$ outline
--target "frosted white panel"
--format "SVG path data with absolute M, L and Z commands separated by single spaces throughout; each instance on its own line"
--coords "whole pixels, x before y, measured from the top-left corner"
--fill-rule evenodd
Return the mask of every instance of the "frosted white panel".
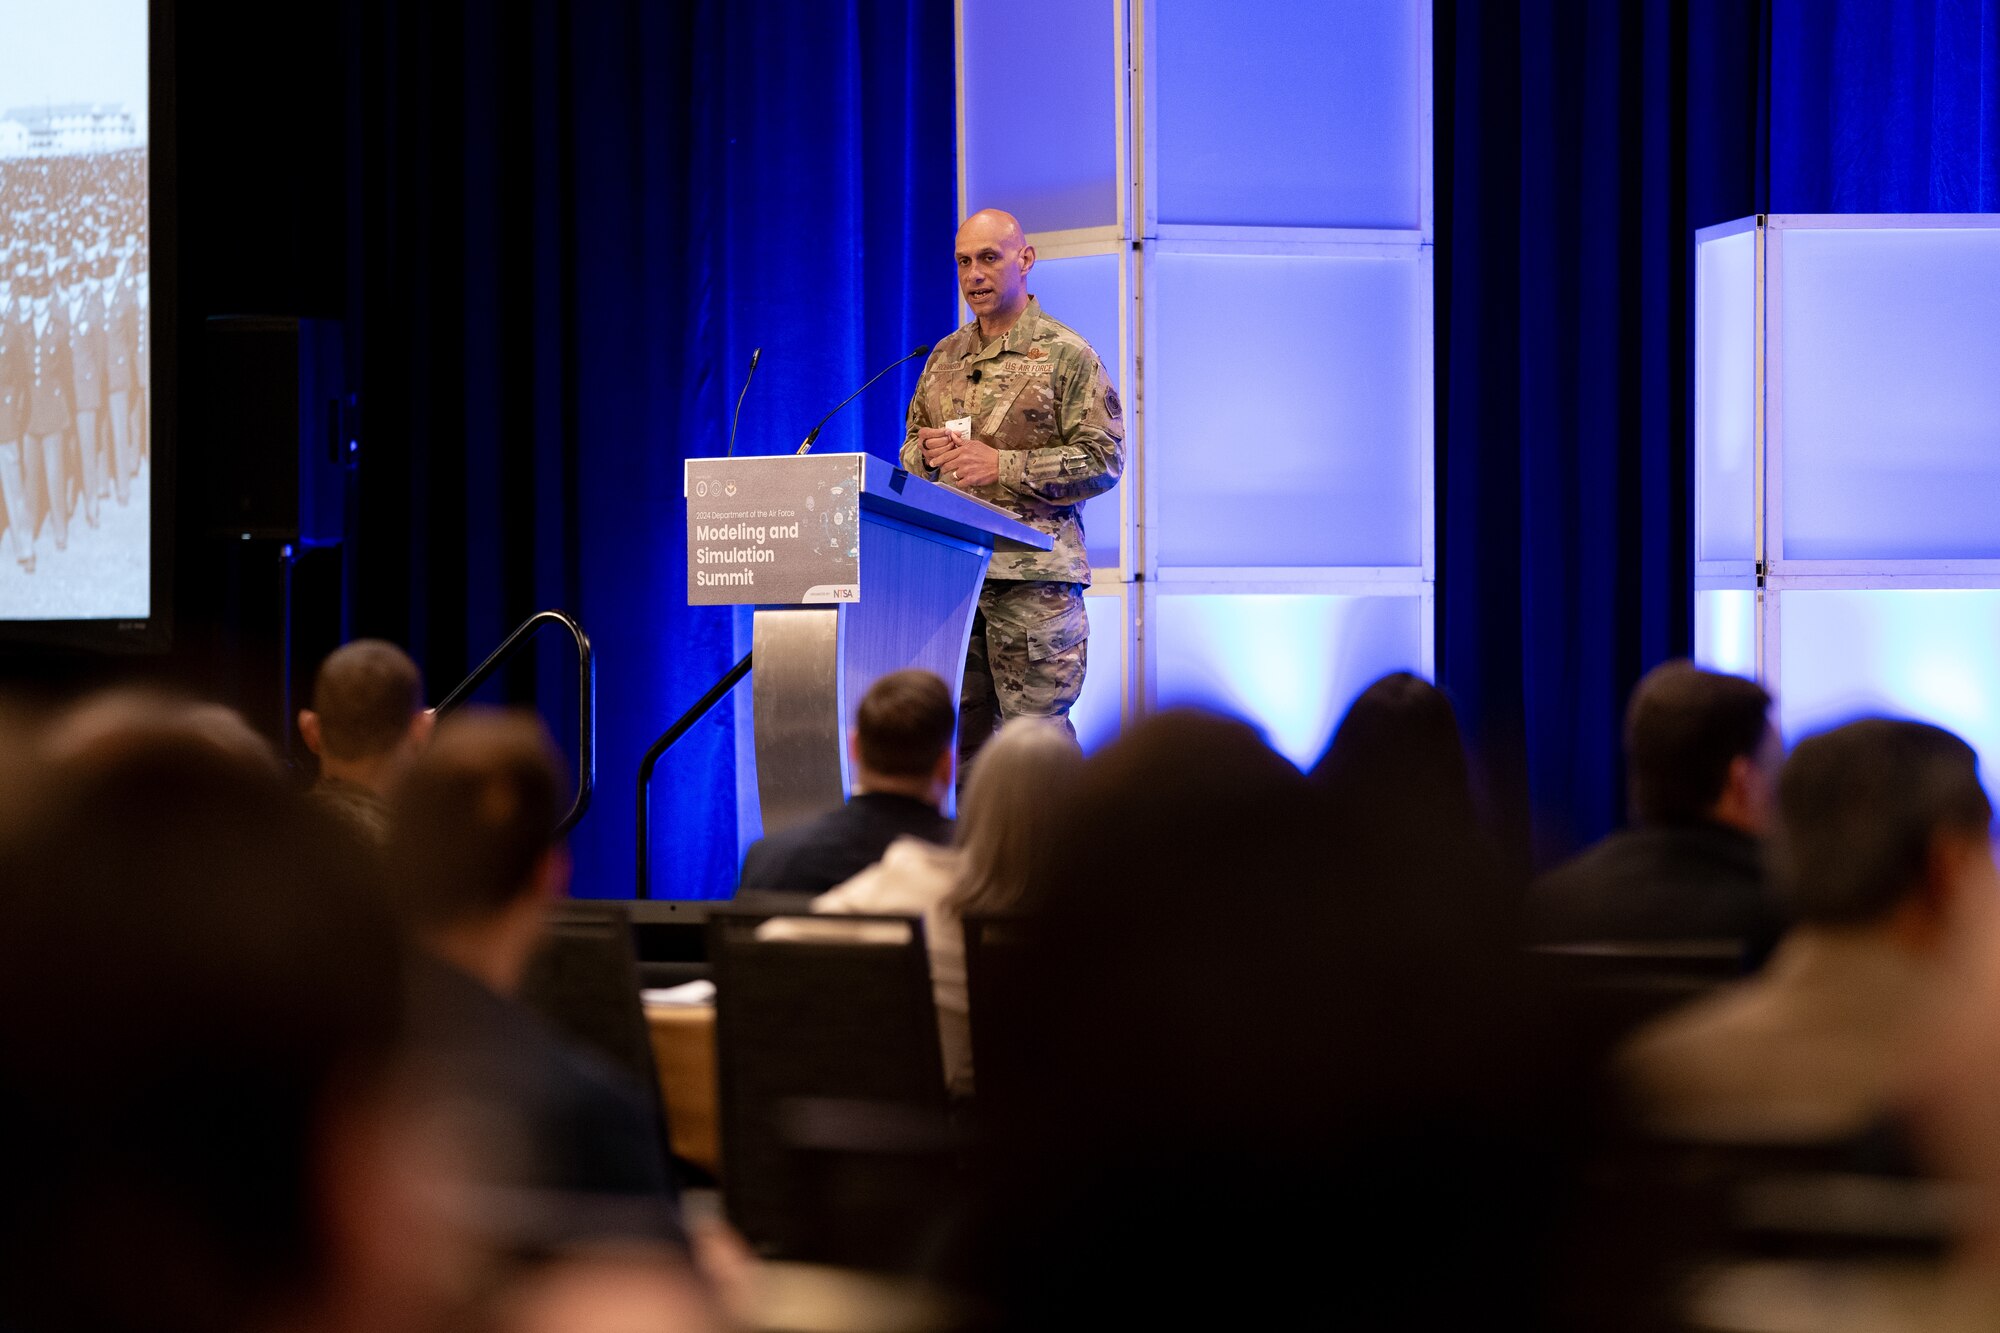
M 1123 597 L 1115 595 L 1086 597 L 1086 608 L 1089 620 L 1088 667 L 1083 690 L 1069 717 L 1086 754 L 1094 751 L 1115 738 L 1122 725 L 1124 662 L 1126 639 Z
M 1253 8 L 1204 0 L 1157 0 L 1157 212 L 1162 223 L 1179 223 L 1417 229 L 1421 224 L 1422 70 L 1427 57 L 1421 0 L 1262 0 Z
M 1782 373 L 1783 559 L 1824 559 L 2000 557 L 2000 229 L 1787 229 L 1782 232 Z
M 1696 558 L 1703 560 L 1751 560 L 1755 559 L 1755 458 L 1757 321 L 1756 312 L 1755 233 L 1749 230 L 1698 244 L 1696 283 Z
M 1748 589 L 1699 590 L 1695 593 L 1694 660 L 1704 668 L 1750 678 L 1756 675 L 1756 645 L 1755 592 Z
M 1426 436 L 1433 387 L 1419 349 L 1430 292 L 1417 259 L 1189 255 L 1159 252 L 1150 266 L 1154 336 L 1147 371 L 1147 430 L 1159 516 L 1156 547 L 1161 565 L 1202 566 L 1420 565 Z
M 1782 727 L 1789 741 L 1863 715 L 1886 714 L 1930 722 L 1958 733 L 1980 751 L 1985 785 L 1994 792 L 2000 764 L 2000 590 L 1898 590 L 1787 591 L 1780 594 L 1780 679 L 1777 689 Z
M 1117 224 L 1117 101 L 1123 63 L 1115 44 L 1114 11 L 1108 0 L 963 0 L 964 163 L 968 211 L 994 206 L 1014 212 L 1031 233 Z M 940 113 L 950 115 L 951 70 L 936 70 L 933 87 Z
M 1242 717 L 1261 727 L 1273 746 L 1303 768 L 1316 761 L 1351 701 L 1374 680 L 1394 670 L 1422 671 L 1422 620 L 1427 603 L 1414 596 L 1163 594 L 1157 596 L 1150 630 L 1156 645 L 1156 691 L 1160 706 L 1196 705 Z
M 1124 400 L 1130 397 L 1120 375 L 1120 331 L 1123 315 L 1119 284 L 1121 257 L 1114 254 L 1039 260 L 1030 274 L 1029 288 L 1039 301 L 1045 314 L 1082 335 L 1096 350 Z M 1119 563 L 1119 497 L 1116 488 L 1084 503 L 1083 511 L 1088 551 L 1093 568 L 1116 568 Z M 1132 443 L 1128 434 L 1128 464 Z

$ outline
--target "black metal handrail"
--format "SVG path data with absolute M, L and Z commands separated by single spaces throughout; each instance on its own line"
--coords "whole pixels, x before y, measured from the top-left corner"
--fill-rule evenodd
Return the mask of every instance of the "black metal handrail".
M 566 612 L 552 609 L 536 613 L 516 627 L 501 644 L 433 709 L 440 719 L 466 702 L 530 637 L 547 624 L 559 624 L 570 633 L 576 647 L 578 667 L 578 699 L 577 788 L 571 808 L 555 830 L 561 835 L 574 826 L 588 810 L 595 788 L 594 658 L 590 641 L 580 624 Z
M 720 702 L 751 669 L 753 654 L 747 653 L 708 690 L 692 707 L 656 738 L 643 757 L 638 769 L 636 823 L 636 897 L 642 901 L 650 898 L 649 830 L 650 820 L 650 787 L 655 767 L 664 753 Z

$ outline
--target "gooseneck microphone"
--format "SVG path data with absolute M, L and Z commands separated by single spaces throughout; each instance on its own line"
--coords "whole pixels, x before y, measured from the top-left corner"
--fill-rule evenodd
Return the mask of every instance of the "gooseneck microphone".
M 801 456 L 809 451 L 825 425 L 841 410 L 868 388 L 891 371 L 912 359 L 927 355 L 931 350 L 930 345 L 921 345 L 876 373 L 827 414 L 808 432 L 796 453 Z
M 746 371 L 746 376 L 739 394 L 732 419 L 732 424 L 728 447 L 724 457 L 733 457 L 733 451 L 742 405 L 761 358 L 761 347 L 754 349 Z

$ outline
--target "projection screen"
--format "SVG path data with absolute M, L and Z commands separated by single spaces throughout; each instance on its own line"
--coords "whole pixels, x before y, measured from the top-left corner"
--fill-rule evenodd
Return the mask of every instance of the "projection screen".
M 0 622 L 121 622 L 138 629 L 153 615 L 153 298 L 149 278 L 149 0 L 0 0 Z

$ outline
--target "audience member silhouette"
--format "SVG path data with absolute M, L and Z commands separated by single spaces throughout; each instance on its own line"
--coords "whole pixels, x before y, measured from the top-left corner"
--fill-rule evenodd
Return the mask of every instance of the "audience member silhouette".
M 844 805 L 802 825 L 763 838 L 748 848 L 738 890 L 809 896 L 824 893 L 880 859 L 893 840 L 909 835 L 939 846 L 951 842 L 951 822 L 941 811 L 952 785 L 956 758 L 952 744 L 958 718 L 945 683 L 929 672 L 913 669 L 891 672 L 874 682 L 861 701 L 850 741 L 854 770 L 853 795 Z
M 1940 728 L 1902 720 L 1866 719 L 1808 738 L 1798 746 L 1781 772 L 1771 853 L 1775 887 L 1798 924 L 1784 937 L 1764 972 L 1642 1029 L 1621 1053 L 1620 1068 L 1647 1127 L 1678 1138 L 1746 1142 L 1824 1142 L 1862 1134 L 1895 1108 L 1909 1054 L 1922 1030 L 1960 900 L 1993 887 L 1992 809 L 1979 781 L 1976 754 L 1963 740 Z
M 1479 826 L 1472 778 L 1455 712 L 1445 693 L 1410 672 L 1395 672 L 1376 680 L 1353 701 L 1311 776 L 1341 799 L 1422 803 L 1438 823 L 1463 832 Z
M 327 656 L 316 675 L 311 708 L 299 710 L 298 727 L 307 747 L 319 760 L 320 773 L 312 794 L 368 841 L 379 845 L 387 836 L 388 818 L 385 800 L 399 773 L 428 740 L 436 717 L 424 707 L 422 673 L 399 647 L 382 640 L 365 639 L 349 642 Z
M 1375 804 L 1333 819 L 1307 781 L 1242 723 L 1171 711 L 1140 723 L 1086 764 L 1078 794 L 1041 857 L 1032 973 L 1041 982 L 1011 1045 L 1034 1054 L 1032 1075 L 1001 1117 L 991 1171 L 994 1205 L 976 1246 L 987 1265 L 977 1283 L 1001 1305 L 1003 1327 L 1278 1326 L 1325 1319 L 1367 1327 L 1440 1327 L 1539 1322 L 1558 1249 L 1558 1202 L 1567 1198 L 1566 1123 L 1511 942 L 1457 909 L 1461 886 L 1435 883 L 1435 864 L 1405 860 L 1417 834 L 1395 822 L 1404 804 Z
M 572 1047 L 513 997 L 545 932 L 549 909 L 566 891 L 570 861 L 557 833 L 566 791 L 560 760 L 542 724 L 530 714 L 473 711 L 451 717 L 392 792 L 387 861 L 419 946 L 412 984 L 413 1036 L 475 1171 L 495 1202 L 489 1212 L 498 1241 L 536 1250 L 605 1237 L 653 1238 L 679 1245 L 682 1236 L 660 1128 L 645 1099 L 606 1063 Z
M 37 773 L 31 811 L 0 853 L 0 1180 L 0 1320 L 10 1328 L 97 1330 L 426 1330 L 454 1308 L 462 1257 L 440 1200 L 449 1193 L 425 1151 L 398 1074 L 401 957 L 384 895 L 366 863 L 265 764 L 233 757 L 196 735 L 157 731 L 83 749 Z
M 1770 821 L 1772 787 L 1784 754 L 1770 716 L 1771 696 L 1757 683 L 1674 660 L 1655 668 L 1639 682 L 1628 706 L 1625 741 L 1632 826 L 1612 834 L 1537 882 L 1530 891 L 1530 937 L 1543 942 L 1707 940 L 1741 940 L 1751 961 L 1763 957 L 1783 925 L 1765 886 L 1760 843 Z
M 1082 765 L 1082 755 L 1068 732 L 1040 718 L 1020 718 L 1006 723 L 973 761 L 964 789 L 953 848 L 940 848 L 920 838 L 903 837 L 890 844 L 881 860 L 812 902 L 815 912 L 923 915 L 947 1081 L 955 1095 L 968 1096 L 974 1090 L 963 914 L 1002 915 L 1018 911 L 1028 896 L 1037 845 L 1053 813 L 1066 807 Z
M 1426 885 L 1449 898 L 1434 905 L 1437 909 L 1473 914 L 1489 930 L 1512 937 L 1517 931 L 1522 886 L 1505 872 L 1481 819 L 1472 771 L 1452 704 L 1441 690 L 1411 673 L 1397 671 L 1374 682 L 1351 704 L 1311 776 L 1332 810 L 1333 825 L 1367 841 L 1400 840 L 1401 846 L 1376 845 L 1375 856 L 1402 864 L 1412 885 Z

